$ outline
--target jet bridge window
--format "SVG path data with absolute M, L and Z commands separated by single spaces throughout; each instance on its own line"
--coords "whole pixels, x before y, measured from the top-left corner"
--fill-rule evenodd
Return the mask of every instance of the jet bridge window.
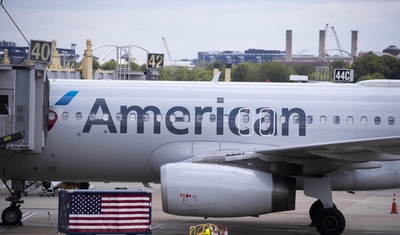
M 393 117 L 389 117 L 388 120 L 388 124 L 390 125 L 394 125 L 395 121 L 395 118 Z
M 6 95 L 0 95 L 0 115 L 7 115 L 8 113 L 8 106 L 9 108 L 8 100 L 8 96 Z

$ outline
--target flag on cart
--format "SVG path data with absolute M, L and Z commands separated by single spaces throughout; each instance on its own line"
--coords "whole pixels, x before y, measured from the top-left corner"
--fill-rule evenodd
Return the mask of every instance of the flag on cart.
M 128 233 L 149 232 L 151 229 L 151 218 L 150 214 L 151 210 L 151 196 L 144 194 L 138 194 L 134 195 L 130 194 L 73 194 L 71 198 L 70 207 L 70 212 L 68 220 L 68 228 L 70 232 L 79 232 L 88 233 L 92 232 L 103 233 Z

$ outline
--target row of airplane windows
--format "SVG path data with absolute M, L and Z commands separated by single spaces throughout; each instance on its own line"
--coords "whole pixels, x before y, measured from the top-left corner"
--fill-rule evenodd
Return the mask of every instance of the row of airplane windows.
M 178 119 L 182 122 L 190 122 L 190 115 L 183 115 L 183 117 L 178 117 L 174 113 L 168 117 L 171 122 L 176 122 Z M 251 120 L 253 120 L 249 114 L 246 114 L 241 117 L 242 118 L 241 122 L 246 123 L 250 123 Z M 354 124 L 355 120 L 353 116 L 348 116 L 345 119 L 347 124 L 351 125 Z M 379 125 L 383 122 L 381 117 L 376 116 L 372 119 L 374 124 Z M 319 119 L 320 124 L 327 124 L 328 120 L 327 116 L 321 115 Z M 130 113 L 128 117 L 128 121 L 137 121 L 136 113 Z M 332 120 L 334 124 L 341 124 L 341 116 L 334 116 Z M 368 119 L 366 116 L 362 116 L 358 122 L 364 125 L 368 123 Z M 388 117 L 386 122 L 390 125 L 395 125 L 395 117 Z M 306 118 L 306 123 L 311 125 L 314 121 L 313 116 L 309 115 Z M 74 115 L 76 120 L 82 120 L 83 116 L 82 112 L 78 112 Z M 293 115 L 292 121 L 296 124 L 300 123 L 300 119 L 298 115 Z M 268 114 L 263 117 L 266 124 L 271 123 L 271 116 Z M 69 112 L 62 112 L 62 120 L 69 120 Z M 209 122 L 216 122 L 216 114 L 209 114 Z M 89 116 L 89 120 L 93 121 L 97 119 L 96 114 L 92 112 Z M 150 115 L 146 112 L 143 116 L 143 121 L 150 121 Z M 103 121 L 108 121 L 110 115 L 105 112 L 102 116 Z M 279 123 L 286 123 L 286 116 L 279 116 Z M 117 113 L 115 117 L 117 121 L 122 121 L 122 113 Z M 161 122 L 164 117 L 160 114 L 156 114 L 156 121 Z M 196 122 L 203 122 L 203 116 L 199 114 L 196 118 Z M 224 115 L 223 119 L 224 123 L 229 121 L 229 115 Z M 54 113 L 50 113 L 49 119 L 54 121 L 55 115 Z

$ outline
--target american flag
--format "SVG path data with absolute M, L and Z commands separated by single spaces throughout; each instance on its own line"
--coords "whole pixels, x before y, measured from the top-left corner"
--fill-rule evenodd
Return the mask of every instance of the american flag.
M 147 232 L 151 231 L 151 218 L 150 214 L 151 206 L 151 197 L 147 194 L 73 194 L 70 203 L 70 211 L 68 221 L 68 228 L 70 232 L 87 232 L 110 233 L 128 233 Z

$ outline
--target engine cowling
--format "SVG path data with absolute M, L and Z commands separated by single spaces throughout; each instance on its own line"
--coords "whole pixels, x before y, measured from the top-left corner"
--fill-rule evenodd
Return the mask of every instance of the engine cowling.
M 295 210 L 295 197 L 296 183 L 294 178 L 276 176 L 269 173 L 248 169 L 225 165 L 192 163 L 171 163 L 161 166 L 161 183 L 162 203 L 164 212 L 176 215 L 210 217 L 225 217 L 256 216 L 267 213 L 280 211 Z

